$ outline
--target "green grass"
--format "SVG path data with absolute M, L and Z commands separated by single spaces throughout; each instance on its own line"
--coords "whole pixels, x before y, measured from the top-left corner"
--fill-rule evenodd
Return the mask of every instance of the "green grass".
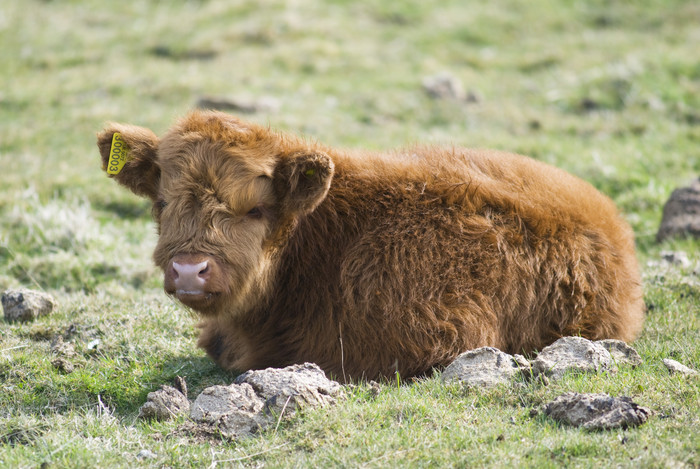
M 668 356 L 700 370 L 700 278 L 692 271 L 655 264 L 662 250 L 684 250 L 696 264 L 700 261 L 697 240 L 654 241 L 663 204 L 672 190 L 700 174 L 700 67 L 697 58 L 699 4 L 683 0 L 601 1 L 503 0 L 483 2 L 405 0 L 400 2 L 283 0 L 230 2 L 207 0 L 97 2 L 27 0 L 0 4 L 0 290 L 21 286 L 46 290 L 61 304 L 53 315 L 25 325 L 0 322 L 0 467 L 195 467 L 226 466 L 504 467 L 700 467 L 700 381 L 669 375 L 660 361 Z M 442 385 L 437 378 L 410 383 L 385 383 L 376 399 L 365 385 L 349 390 L 347 399 L 335 408 L 309 411 L 253 438 L 231 442 L 187 432 L 184 419 L 163 423 L 137 421 L 136 415 L 147 394 L 179 375 L 187 376 L 191 398 L 208 385 L 231 382 L 234 376 L 216 368 L 196 346 L 196 318 L 160 292 L 160 276 L 149 260 L 156 239 L 148 205 L 110 182 L 100 170 L 94 135 L 107 120 L 130 122 L 162 132 L 203 95 L 277 98 L 281 109 L 242 117 L 336 145 L 381 149 L 421 142 L 497 148 L 527 154 L 565 169 L 591 182 L 615 200 L 635 230 L 649 311 L 644 333 L 635 344 L 645 364 L 610 376 L 572 377 L 546 387 L 533 384 L 480 391 Z M 636 429 L 591 433 L 558 425 L 530 411 L 567 390 L 628 395 L 656 412 L 649 422 Z M 447 70 L 479 99 L 468 103 L 432 99 L 421 89 L 422 78 Z M 76 347 L 76 371 L 65 375 L 52 366 L 51 341 L 60 336 Z M 154 459 L 137 457 L 142 448 L 157 454 Z

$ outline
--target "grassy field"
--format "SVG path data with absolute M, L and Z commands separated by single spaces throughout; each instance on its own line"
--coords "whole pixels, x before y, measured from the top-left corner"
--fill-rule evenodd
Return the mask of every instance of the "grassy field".
M 555 0 L 468 2 L 458 0 L 377 2 L 368 0 L 161 1 L 127 0 L 121 2 L 9 0 L 0 6 L 0 291 L 21 286 L 48 291 L 60 302 L 55 314 L 24 325 L 0 322 L 0 467 L 226 467 L 230 466 L 371 467 L 700 467 L 700 380 L 669 375 L 660 360 L 669 357 L 700 370 L 700 277 L 690 268 L 671 267 L 658 262 L 662 250 L 686 251 L 694 266 L 700 262 L 697 240 L 653 241 L 664 202 L 673 189 L 700 175 L 700 2 L 688 0 L 591 1 Z M 496 148 L 527 154 L 563 168 L 587 180 L 614 199 L 636 231 L 649 314 L 643 335 L 635 344 L 645 364 L 610 375 L 571 377 L 546 387 L 531 384 L 480 391 L 442 385 L 436 378 L 410 383 L 385 383 L 376 398 L 365 385 L 348 391 L 348 399 L 334 408 L 307 412 L 256 437 L 239 441 L 206 438 L 183 430 L 184 419 L 167 423 L 142 422 L 135 418 L 148 393 L 180 375 L 187 377 L 191 399 L 206 386 L 231 382 L 235 375 L 218 370 L 196 347 L 195 317 L 162 293 L 160 274 L 149 261 L 156 238 L 148 204 L 119 188 L 101 172 L 94 136 L 107 120 L 130 122 L 161 132 L 205 95 L 247 99 L 274 98 L 279 109 L 242 116 L 334 145 L 380 149 L 425 142 Z M 568 390 L 627 395 L 656 413 L 647 424 L 635 429 L 592 433 L 560 426 L 542 416 L 530 417 L 530 410 Z M 422 89 L 423 78 L 446 72 L 460 79 L 472 100 L 433 99 Z M 52 366 L 51 343 L 59 336 L 76 347 L 75 372 L 66 375 Z

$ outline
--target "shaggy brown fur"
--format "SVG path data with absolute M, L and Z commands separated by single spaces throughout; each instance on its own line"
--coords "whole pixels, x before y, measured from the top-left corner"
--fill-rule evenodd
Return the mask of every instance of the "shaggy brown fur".
M 417 375 L 451 362 L 460 352 L 487 345 L 509 352 L 532 352 L 565 335 L 579 335 L 592 339 L 615 338 L 630 342 L 638 336 L 643 322 L 643 303 L 632 232 L 609 199 L 588 184 L 562 171 L 526 157 L 505 153 L 454 148 L 419 147 L 388 154 L 340 151 L 213 112 L 194 112 L 175 125 L 160 141 L 147 129 L 112 123 L 97 137 L 104 169 L 113 132 L 120 131 L 134 158 L 115 179 L 136 193 L 152 199 L 160 236 L 153 260 L 166 272 L 166 289 L 203 314 L 199 343 L 223 368 L 243 370 L 311 361 L 339 379 L 377 378 L 398 372 L 404 377 Z M 207 292 L 189 296 L 173 290 L 173 261 L 193 264 L 207 261 Z

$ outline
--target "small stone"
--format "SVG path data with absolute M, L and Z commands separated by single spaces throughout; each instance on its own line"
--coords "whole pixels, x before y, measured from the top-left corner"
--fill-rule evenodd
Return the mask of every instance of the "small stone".
M 699 372 L 682 364 L 675 360 L 671 359 L 663 359 L 662 361 L 671 374 L 681 374 L 687 376 L 697 376 Z
M 690 186 L 677 189 L 673 191 L 669 199 L 664 206 L 663 211 L 662 220 L 656 237 L 658 242 L 670 237 L 677 237 L 688 236 L 697 238 L 700 237 L 700 179 L 692 182 Z
M 461 81 L 451 74 L 447 72 L 443 72 L 436 75 L 425 77 L 422 83 L 423 88 L 430 97 L 438 99 L 451 99 L 461 101 L 465 99 L 466 97 Z
M 25 289 L 7 291 L 3 294 L 1 300 L 4 312 L 5 321 L 12 322 L 16 321 L 23 322 L 35 320 L 36 318 L 50 314 L 56 306 L 55 299 L 46 293 Z
M 376 398 L 381 392 L 382 391 L 381 386 L 378 382 L 372 380 L 368 383 L 370 390 L 370 395 L 374 398 Z
M 627 428 L 643 424 L 651 414 L 650 410 L 635 403 L 628 397 L 612 397 L 606 394 L 582 394 L 570 392 L 562 395 L 544 406 L 543 412 L 553 419 L 562 423 L 591 430 L 604 430 L 618 428 Z
M 188 396 L 188 391 L 186 382 L 185 378 L 177 375 L 174 381 L 174 386 L 181 394 L 187 398 Z
M 469 90 L 466 95 L 465 100 L 468 103 L 474 104 L 479 103 L 484 100 L 480 94 L 473 90 Z
M 67 326 L 63 332 L 63 338 L 65 339 L 69 339 L 78 334 L 79 330 L 78 326 L 75 324 L 69 324 L 71 325 Z
M 77 357 L 80 362 L 74 347 L 73 344 L 64 342 L 62 335 L 58 335 L 54 339 L 51 346 L 51 351 L 56 357 L 51 362 L 52 366 L 61 372 L 67 374 L 74 372 L 76 366 L 73 362 Z
M 559 380 L 569 371 L 592 373 L 604 371 L 614 371 L 614 365 L 611 355 L 606 348 L 602 345 L 580 337 L 565 337 L 544 348 L 533 362 L 533 374 L 538 375 L 544 375 L 553 380 Z
M 63 337 L 59 335 L 53 340 L 51 347 L 51 352 L 61 357 L 67 358 L 71 358 L 75 356 L 76 352 L 73 344 L 64 342 Z
M 149 459 L 153 459 L 157 458 L 157 455 L 151 451 L 147 449 L 143 449 L 136 455 L 137 459 L 142 460 Z
M 283 411 L 291 413 L 298 408 L 309 406 L 314 407 L 322 407 L 336 402 L 344 393 L 339 383 L 328 379 L 323 371 L 317 365 L 308 363 L 293 365 L 282 369 L 270 368 L 263 370 L 250 370 L 236 378 L 235 383 L 240 384 L 246 383 L 252 386 L 256 393 L 265 400 L 265 406 L 268 411 L 272 411 L 279 416 Z
M 243 97 L 223 97 L 203 96 L 198 99 L 196 106 L 201 109 L 212 109 L 216 110 L 237 112 L 250 114 L 260 112 L 275 112 L 279 110 L 280 106 L 279 100 L 270 96 L 265 96 L 257 98 Z
M 87 344 L 86 348 L 90 351 L 97 349 L 101 342 L 99 339 L 93 339 Z
M 522 355 L 518 354 L 514 354 L 512 357 L 515 362 L 518 366 L 519 367 L 523 369 L 530 369 L 532 365 L 531 364 L 529 360 Z
M 168 420 L 182 414 L 187 414 L 190 410 L 190 404 L 186 397 L 178 390 L 170 386 L 164 386 L 159 390 L 155 391 L 148 394 L 146 403 L 140 409 L 138 418 L 145 419 Z
M 52 366 L 61 372 L 67 374 L 69 374 L 73 372 L 75 368 L 73 364 L 64 358 L 59 356 L 51 361 Z
M 457 381 L 468 386 L 483 387 L 492 387 L 502 383 L 507 383 L 521 370 L 521 365 L 512 356 L 492 347 L 483 347 L 460 354 L 443 372 L 441 378 L 443 382 Z M 529 361 L 526 367 L 529 371 Z
M 218 385 L 207 388 L 197 397 L 192 406 L 190 416 L 196 423 L 217 427 L 224 437 L 235 438 L 248 436 L 269 425 L 270 419 L 263 413 L 265 401 L 256 395 L 252 387 L 248 383 L 234 384 L 228 386 Z
M 686 252 L 680 251 L 662 251 L 660 254 L 662 260 L 671 265 L 683 268 L 687 268 L 691 267 L 691 262 Z
M 641 365 L 642 361 L 637 351 L 624 342 L 619 340 L 611 339 L 604 340 L 596 341 L 596 342 L 604 347 L 610 354 L 614 362 L 620 364 L 628 364 L 634 367 Z

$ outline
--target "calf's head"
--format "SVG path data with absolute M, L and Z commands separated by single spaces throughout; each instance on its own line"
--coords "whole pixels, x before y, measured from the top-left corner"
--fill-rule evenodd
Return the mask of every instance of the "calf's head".
M 298 218 L 314 210 L 326 197 L 334 169 L 331 159 L 302 140 L 277 134 L 259 126 L 244 123 L 228 115 L 215 112 L 194 112 L 180 121 L 160 139 L 148 129 L 124 124 L 109 124 L 97 137 L 103 168 L 119 183 L 138 195 L 151 199 L 159 236 L 153 259 L 164 272 L 164 289 L 183 303 L 204 314 L 236 314 L 260 299 L 271 282 L 271 270 L 277 250 L 283 245 L 288 232 Z M 119 153 L 127 155 L 123 166 L 117 165 L 114 156 Z

